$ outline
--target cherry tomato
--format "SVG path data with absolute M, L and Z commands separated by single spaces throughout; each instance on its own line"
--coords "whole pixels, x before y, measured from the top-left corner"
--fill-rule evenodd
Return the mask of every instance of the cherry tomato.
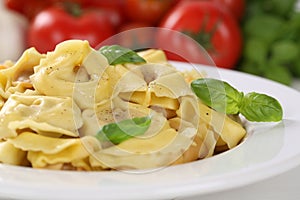
M 115 34 L 115 28 L 112 19 L 108 18 L 111 16 L 109 11 L 97 9 L 95 10 L 87 10 L 89 11 L 82 10 L 82 12 L 77 13 L 77 16 L 66 11 L 66 8 L 54 6 L 46 9 L 40 12 L 33 20 L 29 27 L 27 38 L 27 44 L 29 47 L 33 46 L 39 51 L 43 53 L 53 50 L 57 44 L 65 40 L 72 39 L 79 39 L 88 40 L 92 47 L 96 47 L 100 43 L 109 37 Z
M 147 23 L 151 25 L 156 25 L 159 21 L 164 15 L 172 6 L 175 2 L 172 0 L 126 0 L 125 3 L 124 11 L 129 21 L 140 22 Z
M 203 52 L 201 48 L 196 48 L 195 45 L 191 46 L 193 42 L 185 42 L 178 38 L 171 30 L 183 33 L 193 39 L 194 43 L 200 44 L 207 52 L 217 66 L 225 68 L 234 68 L 240 56 L 241 52 L 242 41 L 240 29 L 238 23 L 229 12 L 229 11 L 218 4 L 208 1 L 188 1 L 178 5 L 165 17 L 160 25 L 161 28 L 166 28 L 167 31 L 159 32 L 157 36 L 157 46 L 163 49 L 166 49 L 180 51 L 184 57 L 173 53 L 168 55 L 169 59 L 178 60 L 187 60 L 191 62 L 207 64 L 207 60 L 203 60 Z
M 26 2 L 25 2 L 21 0 L 5 0 L 5 6 L 9 9 L 17 12 L 21 14 L 30 20 L 34 18 L 38 13 L 47 8 L 51 6 L 56 4 L 67 3 L 74 3 L 80 5 L 84 5 L 82 4 L 86 3 L 86 0 L 26 0 Z M 87 0 L 89 1 L 91 0 Z

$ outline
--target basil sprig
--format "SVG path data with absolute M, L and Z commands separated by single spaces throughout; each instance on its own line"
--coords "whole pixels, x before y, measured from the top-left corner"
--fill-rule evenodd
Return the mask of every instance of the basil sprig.
M 114 144 L 118 144 L 135 136 L 138 136 L 144 134 L 148 129 L 151 123 L 151 118 L 148 116 L 144 117 L 138 117 L 130 119 L 123 120 L 119 122 L 106 124 L 100 129 L 96 135 L 96 137 L 99 141 L 104 142 L 110 141 Z
M 240 105 L 239 105 L 243 97 L 243 93 L 240 92 L 225 82 L 214 79 L 208 78 L 202 78 L 200 79 L 194 80 L 191 84 L 192 89 L 197 96 L 207 105 L 211 107 L 220 112 L 223 112 L 227 114 L 235 114 L 239 113 L 239 109 Z
M 248 121 L 265 122 L 278 121 L 282 120 L 283 112 L 282 108 L 279 102 L 274 98 L 265 94 L 253 92 L 244 95 L 244 93 L 239 91 L 226 82 L 220 80 L 209 78 L 203 78 L 195 80 L 191 83 L 191 88 L 203 103 L 217 111 L 222 112 L 228 114 L 242 114 Z
M 104 46 L 99 49 L 99 52 L 105 56 L 107 58 L 110 65 L 124 64 L 127 63 L 145 63 L 146 61 L 134 51 L 128 48 L 123 47 L 118 45 L 111 45 L 109 46 Z

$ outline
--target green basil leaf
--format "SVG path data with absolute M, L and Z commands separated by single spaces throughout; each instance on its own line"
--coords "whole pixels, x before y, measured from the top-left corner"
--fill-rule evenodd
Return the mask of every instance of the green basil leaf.
M 99 49 L 100 53 L 104 55 L 108 60 L 109 64 L 113 65 L 129 63 L 143 63 L 147 62 L 134 51 L 128 48 L 123 47 L 118 45 L 112 45 L 110 46 L 104 46 Z
M 202 78 L 200 79 L 195 80 L 191 83 L 191 87 L 194 92 L 200 99 L 205 104 L 214 109 L 217 111 L 222 112 L 228 114 L 238 114 L 239 112 L 239 107 L 243 97 L 243 93 L 240 92 L 234 88 L 226 82 L 220 80 L 209 78 Z
M 118 144 L 122 142 L 135 136 L 141 135 L 145 133 L 148 129 L 151 123 L 151 118 L 148 116 L 144 117 L 128 119 L 116 123 L 112 123 L 104 125 L 99 131 L 96 135 L 96 137 L 99 141 L 104 142 L 109 141 L 113 143 L 114 144 Z
M 257 92 L 251 92 L 244 96 L 242 103 L 241 102 L 240 112 L 246 119 L 250 121 L 263 122 L 270 122 L 274 121 L 274 122 L 282 120 L 283 112 L 282 108 L 279 102 L 274 98 L 265 94 L 255 93 Z

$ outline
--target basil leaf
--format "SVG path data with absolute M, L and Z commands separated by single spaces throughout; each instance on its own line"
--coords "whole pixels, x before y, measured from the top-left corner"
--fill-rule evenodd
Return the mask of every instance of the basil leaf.
M 109 141 L 113 143 L 114 144 L 118 144 L 122 142 L 135 136 L 141 135 L 145 133 L 149 127 L 151 123 L 151 118 L 148 116 L 145 117 L 128 119 L 116 123 L 112 123 L 104 125 L 99 131 L 96 135 L 96 137 L 99 141 L 104 142 Z
M 274 122 L 282 120 L 283 111 L 281 106 L 279 102 L 274 98 L 265 94 L 255 93 L 257 92 L 251 92 L 244 96 L 243 100 L 242 101 L 240 109 L 240 113 L 248 120 L 250 121 L 265 122 L 269 122 L 274 121 Z
M 200 79 L 194 80 L 191 84 L 192 89 L 199 98 L 203 103 L 219 112 L 223 112 L 227 114 L 236 114 L 241 113 L 248 121 L 265 122 L 278 121 L 282 120 L 283 112 L 282 108 L 279 102 L 274 98 L 265 94 L 262 94 L 254 92 L 249 93 L 245 95 L 237 90 L 227 83 L 223 81 L 215 79 L 207 78 Z
M 128 48 L 123 47 L 118 45 L 112 45 L 110 46 L 104 46 L 99 49 L 100 53 L 104 55 L 108 60 L 109 64 L 113 65 L 129 63 L 143 63 L 147 62 L 134 51 Z
M 202 78 L 200 79 L 195 80 L 191 83 L 191 87 L 194 92 L 201 100 L 204 103 L 217 111 L 222 112 L 228 114 L 238 114 L 239 112 L 239 108 L 241 101 L 243 97 L 243 93 L 240 92 L 234 88 L 226 82 L 220 80 L 209 78 Z

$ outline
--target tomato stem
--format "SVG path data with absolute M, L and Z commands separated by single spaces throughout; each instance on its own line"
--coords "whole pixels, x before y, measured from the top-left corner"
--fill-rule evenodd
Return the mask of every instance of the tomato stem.
M 67 1 L 63 3 L 63 6 L 65 10 L 73 16 L 78 17 L 82 15 L 82 9 L 80 5 L 76 3 L 72 3 L 72 2 Z
M 214 52 L 215 50 L 215 49 L 212 43 L 212 38 L 217 30 L 220 22 L 220 20 L 217 21 L 213 26 L 211 30 L 205 30 L 208 28 L 206 28 L 207 26 L 209 17 L 208 14 L 206 14 L 203 20 L 203 22 L 198 32 L 190 31 L 181 31 L 185 34 L 189 36 L 196 41 L 201 45 L 208 51 L 210 52 Z

